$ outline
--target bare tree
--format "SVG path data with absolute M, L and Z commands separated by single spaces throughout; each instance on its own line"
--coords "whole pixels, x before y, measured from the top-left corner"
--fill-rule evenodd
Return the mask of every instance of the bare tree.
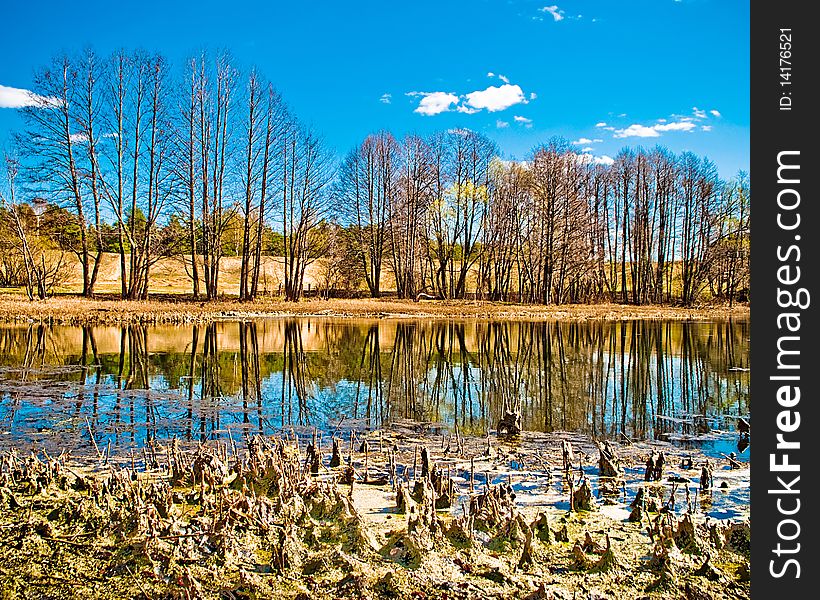
M 342 216 L 355 228 L 356 250 L 362 264 L 366 282 L 372 297 L 379 297 L 381 275 L 387 236 L 387 221 L 391 206 L 396 204 L 398 191 L 399 161 L 399 146 L 391 133 L 381 132 L 367 137 L 361 145 L 348 154 L 341 167 L 337 189 Z
M 402 142 L 400 148 L 400 163 L 397 184 L 397 191 L 389 205 L 387 234 L 390 251 L 389 255 L 399 298 L 410 298 L 415 296 L 420 278 L 417 275 L 417 266 L 422 254 L 421 249 L 427 210 L 431 202 L 435 171 L 429 145 L 419 136 L 408 136 Z
M 198 108 L 200 96 L 203 92 L 201 87 L 199 62 L 193 58 L 187 62 L 183 89 L 180 94 L 179 107 L 179 122 L 177 130 L 177 138 L 178 158 L 177 175 L 185 191 L 184 201 L 185 219 L 187 224 L 188 242 L 190 253 L 190 276 L 192 283 L 192 295 L 196 300 L 200 295 L 200 278 L 198 262 L 199 236 L 198 217 L 199 209 L 197 192 L 200 188 L 203 175 L 198 157 L 198 134 L 201 130 L 198 119 L 200 115 Z
M 295 124 L 287 133 L 282 148 L 282 229 L 284 241 L 284 269 L 285 299 L 291 301 L 298 301 L 302 296 L 306 268 L 323 254 L 324 240 L 319 227 L 328 210 L 328 187 L 332 175 L 329 155 L 319 137 L 309 129 Z
M 522 164 L 515 162 L 505 163 L 497 158 L 492 165 L 492 195 L 493 201 L 487 209 L 486 220 L 482 232 L 482 246 L 484 250 L 479 261 L 479 293 L 486 291 L 490 300 L 510 300 L 511 287 L 514 274 L 518 266 L 519 253 L 523 239 L 521 235 L 522 210 L 527 206 L 530 189 L 530 171 Z
M 11 257 L 6 253 L 4 263 L 10 266 L 17 258 L 22 264 L 22 277 L 10 277 L 11 273 L 5 273 L 6 283 L 22 284 L 29 299 L 44 299 L 53 293 L 55 286 L 63 282 L 66 275 L 67 266 L 64 254 L 47 234 L 40 229 L 42 203 L 34 206 L 18 201 L 16 181 L 20 170 L 19 159 L 8 154 L 4 156 L 6 187 L 0 187 L 0 237 L 6 244 L 10 240 Z
M 223 255 L 222 240 L 225 229 L 233 210 L 226 198 L 226 175 L 232 150 L 233 136 L 232 110 L 237 78 L 237 73 L 226 54 L 217 57 L 213 82 L 209 77 L 205 59 L 201 60 L 200 69 L 198 102 L 200 133 L 200 155 L 202 175 L 202 244 L 206 295 L 209 300 L 217 298 L 219 278 L 220 262 Z
M 66 55 L 54 59 L 49 67 L 42 69 L 35 74 L 31 104 L 21 110 L 28 130 L 16 138 L 23 157 L 28 182 L 36 194 L 60 204 L 66 203 L 73 208 L 77 224 L 79 239 L 73 250 L 78 256 L 82 270 L 82 294 L 89 297 L 93 295 L 99 253 L 94 254 L 89 237 L 89 224 L 86 217 L 87 185 L 90 179 L 86 176 L 88 151 L 82 148 L 89 142 L 82 125 L 83 109 L 88 110 L 89 102 L 84 103 L 82 87 L 89 84 L 74 62 Z M 91 103 L 92 114 L 96 110 Z
M 284 133 L 288 126 L 288 115 L 280 96 L 270 85 L 265 87 L 256 71 L 252 71 L 248 77 L 247 90 L 247 115 L 245 123 L 245 159 L 243 171 L 242 240 L 239 295 L 241 300 L 252 300 L 256 297 L 261 269 L 265 224 L 273 184 L 278 180 L 277 165 L 274 160 L 277 155 L 277 146 L 281 144 Z

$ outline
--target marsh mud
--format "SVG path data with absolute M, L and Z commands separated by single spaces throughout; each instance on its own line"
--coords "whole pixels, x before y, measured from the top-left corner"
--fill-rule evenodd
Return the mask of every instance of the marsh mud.
M 369 431 L 348 420 L 329 430 L 288 431 L 279 436 L 252 435 L 244 444 L 230 439 L 205 443 L 149 440 L 144 446 L 113 454 L 106 445 L 82 454 L 53 454 L 40 448 L 5 449 L 0 457 L 0 598 L 513 598 L 684 598 L 688 599 L 749 598 L 749 559 L 748 464 L 662 441 L 596 440 L 587 435 L 562 432 L 472 436 L 434 424 L 397 420 L 388 428 Z

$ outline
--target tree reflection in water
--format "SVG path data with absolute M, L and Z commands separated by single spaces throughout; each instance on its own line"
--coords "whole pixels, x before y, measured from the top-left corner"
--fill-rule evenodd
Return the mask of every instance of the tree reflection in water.
M 696 322 L 674 321 L 598 321 L 360 320 L 293 318 L 169 327 L 144 326 L 77 328 L 38 324 L 0 328 L 0 422 L 15 438 L 30 435 L 30 422 L 49 428 L 69 425 L 115 445 L 139 443 L 147 437 L 179 436 L 189 440 L 267 432 L 283 428 L 325 427 L 344 419 L 357 419 L 374 428 L 397 418 L 457 424 L 463 432 L 482 434 L 494 426 L 506 408 L 521 412 L 524 429 L 549 431 L 559 429 L 584 431 L 599 437 L 656 438 L 692 425 L 697 430 L 732 427 L 734 419 L 720 420 L 720 416 L 749 414 L 748 321 Z M 41 401 L 46 383 L 59 397 L 47 406 Z

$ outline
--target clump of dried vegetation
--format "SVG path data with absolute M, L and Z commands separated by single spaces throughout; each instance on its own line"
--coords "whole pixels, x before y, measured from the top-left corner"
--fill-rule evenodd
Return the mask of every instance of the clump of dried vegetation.
M 229 298 L 205 303 L 182 294 L 154 294 L 149 301 L 124 301 L 112 295 L 89 299 L 68 295 L 51 298 L 46 301 L 30 302 L 20 295 L 2 294 L 0 298 L 0 322 L 27 322 L 31 320 L 72 325 L 152 324 L 175 324 L 202 323 L 223 319 L 288 316 L 423 318 L 431 317 L 450 318 L 559 319 L 596 319 L 617 320 L 662 318 L 667 319 L 716 319 L 730 317 L 749 317 L 749 305 L 721 305 L 687 308 L 668 306 L 641 306 L 610 304 L 568 305 L 530 305 L 488 301 L 438 300 L 417 302 L 392 298 L 370 299 L 309 299 L 298 302 L 286 302 L 280 298 L 264 297 L 248 303 Z
M 749 524 L 697 520 L 689 508 L 679 515 L 664 497 L 664 482 L 647 482 L 635 496 L 631 520 L 608 518 L 590 495 L 587 474 L 576 482 L 573 464 L 555 470 L 569 501 L 569 511 L 521 504 L 514 484 L 476 477 L 476 461 L 505 460 L 503 444 L 458 435 L 438 452 L 403 436 L 378 431 L 344 449 L 339 439 L 299 441 L 296 436 L 252 437 L 242 450 L 231 444 L 182 446 L 175 439 L 164 445 L 150 443 L 141 454 L 115 460 L 104 453 L 83 459 L 11 450 L 0 455 L 0 598 L 383 598 L 394 597 L 421 598 L 710 598 L 749 597 Z M 596 480 L 604 503 L 624 472 L 614 444 L 599 446 L 603 474 Z M 566 441 L 554 449 L 555 458 L 573 451 Z M 389 498 L 389 503 L 372 510 L 372 498 Z

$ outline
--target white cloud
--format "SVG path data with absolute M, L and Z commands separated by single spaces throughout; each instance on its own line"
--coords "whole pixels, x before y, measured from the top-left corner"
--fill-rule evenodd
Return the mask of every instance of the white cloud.
M 586 146 L 588 147 L 584 147 L 580 150 L 584 153 L 589 153 L 595 150 L 594 149 L 594 148 L 590 146 Z
M 665 122 L 660 122 L 651 126 L 647 126 L 639 124 L 633 124 L 626 128 L 620 129 L 616 129 L 614 132 L 614 138 L 627 138 L 632 137 L 647 138 L 660 137 L 661 132 L 676 131 L 690 132 L 697 127 L 691 120 L 681 120 L 669 123 Z
M 577 145 L 587 145 L 593 143 L 593 140 L 588 138 L 582 137 L 577 140 L 573 141 L 572 140 L 572 144 Z
M 693 107 L 693 113 L 696 119 L 704 119 L 708 116 L 707 115 L 706 111 L 698 108 L 697 107 Z
M 444 91 L 428 92 L 413 91 L 405 93 L 408 96 L 421 98 L 414 112 L 430 116 L 454 110 L 464 114 L 474 114 L 484 110 L 491 112 L 498 112 L 518 104 L 526 104 L 537 96 L 534 92 L 529 95 L 529 100 L 519 85 L 509 83 L 509 78 L 489 71 L 486 76 L 500 78 L 504 83 L 497 86 L 489 86 L 482 90 L 477 90 L 461 95 Z M 390 103 L 391 98 L 390 94 L 385 94 L 379 99 L 385 103 Z
M 458 112 L 466 114 L 474 114 L 480 112 L 480 109 L 474 108 L 472 108 L 468 106 L 463 105 L 459 105 L 456 109 Z
M 527 102 L 526 98 L 520 86 L 508 84 L 500 86 L 490 86 L 484 90 L 476 91 L 466 94 L 466 106 L 472 109 L 480 110 L 485 109 L 491 112 L 503 110 L 517 104 Z
M 387 104 L 391 104 L 392 94 L 388 93 L 383 93 L 379 100 L 382 103 Z
M 661 132 L 672 131 L 691 131 L 696 128 L 696 125 L 690 121 L 681 121 L 677 122 L 667 123 L 654 125 L 653 127 L 654 129 Z
M 70 142 L 78 144 L 83 144 L 87 142 L 88 138 L 87 134 L 83 133 L 75 133 L 70 135 Z
M 714 109 L 709 112 L 713 115 L 713 116 L 718 118 L 722 116 L 720 112 L 717 110 Z
M 54 106 L 60 102 L 57 98 L 44 97 L 25 89 L 16 88 L 8 86 L 0 85 L 0 108 L 22 108 L 32 106 L 39 107 Z
M 701 128 L 702 131 L 708 132 L 712 130 L 712 126 L 710 125 L 705 125 L 701 126 Z
M 531 92 L 529 98 L 530 100 L 534 100 L 537 99 L 537 95 L 535 92 Z
M 513 117 L 514 121 L 519 124 L 524 126 L 526 128 L 531 128 L 533 123 L 532 119 L 517 115 Z
M 556 4 L 551 6 L 547 6 L 540 9 L 543 12 L 549 13 L 553 18 L 555 22 L 560 21 L 564 19 L 564 11 L 560 9 Z
M 426 116 L 430 116 L 449 111 L 451 106 L 459 102 L 458 96 L 447 92 L 436 91 L 437 92 L 410 92 L 406 95 L 415 96 L 422 96 L 418 106 L 414 111 L 415 112 Z
M 496 120 L 496 128 L 501 129 L 509 127 L 509 122 L 504 121 L 500 120 Z
M 607 123 L 602 121 L 595 124 L 595 127 L 599 128 L 603 128 L 607 127 Z
M 610 166 L 614 163 L 614 159 L 606 155 L 596 156 L 590 153 L 586 153 L 576 155 L 578 162 L 582 164 L 589 164 Z
M 660 135 L 654 127 L 649 127 L 638 124 L 633 124 L 626 128 L 615 130 L 614 137 L 618 138 L 639 137 L 644 138 L 655 137 L 659 137 Z

